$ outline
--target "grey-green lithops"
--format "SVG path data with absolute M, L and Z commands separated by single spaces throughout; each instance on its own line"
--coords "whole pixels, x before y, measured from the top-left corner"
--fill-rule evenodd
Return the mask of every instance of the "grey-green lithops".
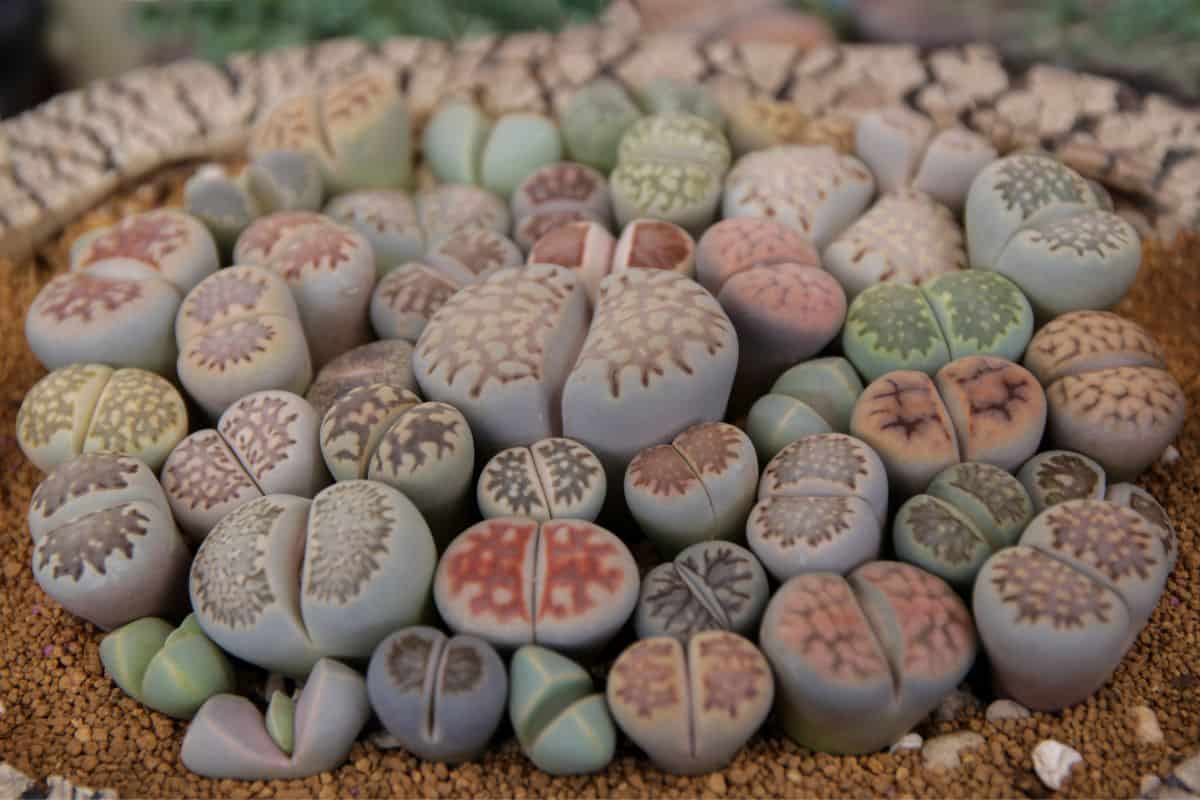
M 190 719 L 208 698 L 216 694 L 235 692 L 236 684 L 233 668 L 225 654 L 204 636 L 193 615 L 189 615 L 177 629 L 157 617 L 145 617 L 126 624 L 105 636 L 100 643 L 100 658 L 106 672 L 120 688 L 136 700 L 155 710 L 176 718 Z
M 847 357 L 867 381 L 871 381 L 892 370 L 917 370 L 931 374 L 950 360 L 950 352 L 933 310 L 919 287 L 894 284 L 879 284 L 862 291 L 849 306 L 842 336 L 842 347 Z
M 477 184 L 480 180 L 480 160 L 493 124 L 486 113 L 476 105 L 459 100 L 442 105 L 427 122 L 422 137 L 422 155 L 436 177 L 443 183 Z
M 626 129 L 641 116 L 641 112 L 620 84 L 610 79 L 602 78 L 589 83 L 573 95 L 562 115 L 562 131 L 568 155 L 575 161 L 608 172 L 616 165 L 618 145 Z
M 1017 476 L 1031 496 L 1036 511 L 1039 512 L 1050 506 L 1074 499 L 1104 499 L 1106 490 L 1107 477 L 1103 468 L 1092 459 L 1080 453 L 1063 450 L 1048 450 L 1031 457 L 1020 469 Z
M 649 115 L 675 111 L 689 113 L 704 118 L 719 128 L 724 128 L 725 116 L 716 100 L 705 86 L 699 83 L 677 79 L 667 76 L 659 76 L 636 89 L 636 100 Z
M 569 775 L 594 772 L 607 766 L 615 753 L 616 731 L 603 694 L 596 692 L 590 675 L 579 665 L 554 651 L 535 645 L 525 645 L 514 654 L 510 668 L 509 717 L 523 753 L 541 770 L 554 775 Z
M 560 161 L 563 155 L 561 137 L 554 121 L 543 115 L 524 112 L 513 112 L 501 116 L 492 127 L 482 153 L 480 167 L 480 181 L 482 186 L 504 198 L 508 198 L 527 176 L 541 166 Z
M 1026 296 L 1011 280 L 997 273 L 979 270 L 968 270 L 940 275 L 922 285 L 922 291 L 937 319 L 953 359 L 979 354 L 995 355 L 1014 361 L 1020 358 L 1033 333 L 1034 323 L 1033 311 Z
M 290 755 L 294 749 L 295 741 L 294 729 L 295 721 L 295 700 L 281 691 L 276 690 L 271 696 L 264 717 L 264 721 L 267 731 L 271 738 L 283 753 Z
M 746 429 L 758 453 L 760 462 L 766 463 L 791 442 L 810 434 L 830 432 L 847 433 L 854 405 L 863 390 L 863 384 L 850 362 L 841 357 L 826 357 L 800 363 L 784 372 L 773 384 L 769 393 L 758 399 L 749 411 Z

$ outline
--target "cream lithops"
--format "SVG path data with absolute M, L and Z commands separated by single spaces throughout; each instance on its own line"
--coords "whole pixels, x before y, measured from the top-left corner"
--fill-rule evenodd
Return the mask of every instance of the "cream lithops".
M 182 609 L 189 551 L 173 520 L 161 488 L 146 465 L 134 458 L 108 453 L 82 455 L 58 465 L 35 490 L 30 507 L 30 531 L 33 538 L 32 572 L 40 587 L 67 610 L 107 631 L 144 616 L 170 616 Z
M 483 468 L 477 485 L 476 498 L 480 511 L 485 518 L 501 516 L 523 516 L 543 521 L 555 518 L 570 518 L 594 520 L 604 505 L 607 491 L 607 481 L 603 468 L 594 454 L 580 443 L 561 437 L 551 437 L 527 446 L 513 447 L 496 454 Z
M 217 248 L 212 236 L 200 221 L 188 214 L 174 209 L 158 209 L 128 216 L 109 227 L 92 230 L 79 237 L 71 247 L 70 260 L 72 270 L 86 270 L 103 261 L 116 258 L 133 260 L 158 273 L 184 294 L 220 267 Z
M 335 197 L 324 207 L 324 213 L 333 220 L 354 229 L 370 242 L 378 275 L 382 277 L 406 262 L 419 258 L 425 252 L 425 238 L 417 218 L 416 207 L 409 194 L 398 190 L 377 189 L 349 192 Z
M 17 440 L 24 453 L 38 468 L 47 471 L 80 453 L 111 452 L 136 457 L 157 470 L 175 445 L 188 433 L 188 417 L 182 396 L 167 380 L 153 373 L 134 368 L 114 370 L 99 364 L 75 364 L 52 372 L 32 387 L 23 400 L 16 419 Z

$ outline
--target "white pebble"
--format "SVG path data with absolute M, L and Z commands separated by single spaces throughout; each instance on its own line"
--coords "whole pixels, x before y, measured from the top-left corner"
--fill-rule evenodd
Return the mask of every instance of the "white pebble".
M 1082 758 L 1078 751 L 1055 740 L 1043 740 L 1034 749 L 1032 755 L 1035 772 L 1044 785 L 1051 789 L 1056 791 L 1060 789 L 1070 773 L 1075 764 L 1081 762 Z
M 1164 736 L 1155 712 L 1145 705 L 1138 705 L 1131 710 L 1134 721 L 1136 737 L 1140 743 L 1152 745 L 1160 744 L 1164 741 Z
M 387 750 L 399 748 L 403 745 L 399 740 L 390 733 L 385 730 L 370 735 L 366 741 L 381 750 Z
M 1160 461 L 1165 465 L 1172 465 L 1180 459 L 1180 453 L 1174 445 L 1168 445 L 1160 457 Z
M 1139 796 L 1146 797 L 1150 795 L 1161 786 L 1162 782 L 1158 776 L 1151 774 L 1147 774 L 1141 777 L 1139 788 Z
M 1001 699 L 990 703 L 985 712 L 985 719 L 990 722 L 1015 719 L 1025 719 L 1031 717 L 1031 712 L 1023 706 L 1009 699 Z
M 915 750 L 921 748 L 923 743 L 922 735 L 911 732 L 904 735 L 889 748 L 889 753 L 896 753 L 902 751 Z
M 922 757 L 925 767 L 933 769 L 954 769 L 960 766 L 960 753 L 985 746 L 985 741 L 980 734 L 969 731 L 963 731 L 934 737 L 926 741 L 922 748 Z

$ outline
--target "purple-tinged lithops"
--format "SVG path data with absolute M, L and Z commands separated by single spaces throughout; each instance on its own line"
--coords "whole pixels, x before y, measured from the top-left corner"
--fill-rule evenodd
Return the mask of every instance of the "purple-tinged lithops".
M 1128 483 L 1119 483 L 1108 487 L 1104 498 L 1112 504 L 1129 508 L 1137 513 L 1159 529 L 1159 535 L 1162 540 L 1168 561 L 1167 570 L 1168 574 L 1173 570 L 1179 549 L 1178 539 L 1173 524 L 1164 509 L 1150 493 L 1141 487 Z
M 137 367 L 169 375 L 174 369 L 177 353 L 173 331 L 174 321 L 181 299 L 179 290 L 153 270 L 140 263 L 122 257 L 98 262 L 85 271 L 66 272 L 52 279 L 38 292 L 25 318 L 25 335 L 35 356 L 49 371 L 74 363 L 102 363 L 115 367 Z
M 937 372 L 935 382 L 958 437 L 960 455 L 963 460 L 990 463 L 1011 473 L 1036 452 L 1046 426 L 1046 400 L 1044 392 L 1033 374 L 1020 365 L 999 357 L 976 355 L 952 361 Z
M 669 112 L 641 118 L 628 127 L 620 142 L 617 165 L 609 179 L 616 222 L 622 227 L 636 218 L 651 217 L 672 222 L 697 235 L 712 222 L 721 199 L 722 183 L 731 158 L 729 145 L 720 129 L 704 118 L 682 112 Z
M 180 352 L 177 365 L 180 381 L 189 394 L 212 418 L 217 416 L 236 400 L 258 390 L 281 389 L 299 394 L 305 391 L 312 378 L 312 362 L 294 299 L 281 277 L 262 267 L 240 266 L 224 269 L 201 282 L 185 297 L 176 319 L 175 332 Z
M 505 516 L 521 516 L 543 521 L 555 518 L 594 520 L 604 505 L 607 491 L 606 475 L 597 457 L 582 444 L 566 438 L 554 437 L 541 440 L 531 445 L 509 448 L 495 455 L 484 467 L 480 475 L 476 495 L 479 510 L 485 518 Z
M 105 453 L 81 456 L 58 465 L 35 491 L 30 511 L 33 574 L 41 588 L 67 610 L 107 631 L 144 616 L 171 616 L 185 606 L 184 586 L 190 553 L 173 520 L 163 495 L 146 466 L 133 458 Z
M 1161 348 L 1151 335 L 1135 322 L 1108 311 L 1084 310 L 1063 314 L 1041 327 L 1030 342 L 1024 358 L 1024 365 L 1046 386 L 1063 377 L 1116 367 L 1150 367 L 1165 368 L 1166 364 Z
M 1173 560 L 1161 527 L 1131 509 L 1101 500 L 1071 500 L 1046 508 L 1030 523 L 1016 547 L 1004 549 L 990 558 L 976 578 L 973 599 L 976 623 L 1000 691 L 1033 710 L 1055 710 L 1078 703 L 1094 693 L 1109 677 L 1150 616 L 1163 589 Z
M 313 93 L 296 96 L 281 101 L 271 108 L 256 126 L 251 136 L 249 148 L 252 157 L 277 149 L 299 150 L 309 154 L 319 162 L 325 183 L 336 193 L 357 189 L 401 187 L 409 181 L 412 164 L 412 144 L 406 103 L 397 88 L 393 75 L 384 71 L 363 71 Z
M 508 678 L 503 661 L 488 643 L 476 637 L 467 635 L 448 637 L 436 628 L 413 626 L 397 631 L 380 642 L 373 653 L 367 672 L 367 688 L 371 706 L 383 725 L 405 749 L 422 759 L 454 763 L 471 760 L 482 753 L 498 727 L 505 710 L 508 693 Z
M 17 443 L 33 464 L 46 473 L 59 464 L 82 453 L 109 452 L 137 457 L 155 470 L 161 467 L 168 454 L 188 432 L 188 418 L 183 398 L 175 387 L 161 376 L 136 368 L 113 369 L 99 364 L 75 364 L 50 372 L 33 386 L 22 401 L 16 420 Z
M 926 148 L 924 157 L 913 179 L 913 188 L 928 194 L 957 213 L 961 211 L 972 182 L 979 173 L 997 157 L 998 153 L 989 140 L 976 133 L 961 127 L 944 129 L 935 135 Z
M 955 359 L 970 355 L 983 354 L 998 356 L 1014 361 L 1020 358 L 1032 336 L 1034 325 L 1034 315 L 1028 300 L 1014 283 L 998 273 L 978 270 L 943 273 L 922 284 L 921 290 L 935 316 L 947 343 L 950 357 Z
M 376 383 L 382 383 L 415 392 L 417 388 L 413 365 L 414 346 L 404 339 L 387 339 L 366 344 L 344 353 L 324 366 L 318 374 L 305 396 L 322 419 L 336 398 L 355 388 Z
M 551 119 L 541 114 L 526 112 L 511 112 L 499 117 L 491 128 L 480 159 L 480 184 L 503 198 L 509 198 L 524 179 L 540 167 L 561 161 L 563 157 L 563 147 L 557 124 Z
M 352 746 L 371 714 L 365 681 L 359 673 L 335 660 L 323 657 L 315 664 L 294 704 L 291 727 L 283 731 L 273 728 L 250 700 L 233 694 L 216 695 L 205 702 L 189 726 L 181 747 L 180 759 L 191 772 L 213 779 L 264 780 L 296 779 L 331 771 L 346 760 Z M 292 744 L 288 750 L 280 746 L 279 739 Z
M 912 565 L 878 560 L 861 566 L 847 577 L 823 573 L 799 575 L 783 585 L 768 604 L 758 638 L 777 680 L 777 709 L 785 732 L 800 745 L 831 753 L 867 753 L 887 747 L 927 715 L 968 673 L 977 652 L 976 632 L 968 608 L 944 581 Z
M 403 339 L 415 343 L 433 315 L 462 285 L 439 270 L 419 262 L 408 262 L 395 268 L 378 282 L 372 295 L 370 310 L 370 319 L 376 335 L 383 339 Z
M 217 248 L 212 236 L 200 221 L 188 214 L 174 209 L 158 209 L 125 217 L 110 227 L 90 231 L 77 239 L 70 251 L 71 270 L 85 270 L 100 262 L 115 258 L 129 259 L 138 262 L 155 271 L 184 294 L 219 268 Z
M 791 226 L 808 239 L 818 248 L 824 248 L 865 209 L 874 193 L 875 185 L 870 171 L 856 158 L 838 153 L 828 146 L 796 146 L 788 145 L 749 153 L 738 160 L 726 177 L 722 214 L 727 218 L 744 217 L 768 217 Z
M 278 390 L 266 390 L 245 396 L 226 409 L 213 429 L 194 432 L 175 447 L 162 467 L 162 483 L 175 518 L 185 533 L 196 542 L 201 541 L 223 516 L 244 503 L 266 494 L 289 494 L 310 498 L 330 482 L 321 457 L 318 433 L 319 419 L 310 404 L 298 395 Z
M 920 285 L 941 274 L 966 269 L 966 260 L 962 232 L 951 211 L 925 194 L 907 189 L 896 193 L 884 195 L 869 211 L 843 231 L 823 252 L 824 267 L 840 282 L 851 299 L 869 286 L 884 282 Z
M 730 631 L 696 632 L 685 645 L 670 637 L 643 638 L 626 649 L 612 666 L 607 686 L 607 699 L 618 726 L 641 748 L 658 768 L 678 774 L 695 774 L 713 771 L 727 765 L 765 720 L 775 698 L 775 683 L 768 660 L 752 642 Z
M 562 115 L 562 132 L 567 152 L 572 160 L 609 173 L 616 165 L 619 143 L 625 132 L 642 114 L 623 87 L 615 81 L 607 78 L 600 78 L 586 85 L 573 95 Z
M 512 221 L 505 201 L 485 189 L 466 184 L 440 184 L 432 188 L 421 191 L 415 197 L 418 221 L 425 234 L 427 246 L 432 246 L 455 231 L 473 227 L 482 227 L 504 234 L 508 233 Z
M 631 269 L 608 276 L 602 283 L 591 327 L 562 390 L 563 435 L 580 440 L 597 454 L 612 480 L 618 479 L 636 453 L 699 422 L 719 420 L 724 416 L 738 358 L 738 342 L 732 325 L 717 301 L 697 283 L 674 271 Z
M 686 547 L 669 563 L 659 565 L 648 572 L 643 580 L 635 618 L 637 637 L 672 636 L 684 642 L 697 633 L 708 630 L 727 630 L 753 638 L 770 594 L 766 573 L 754 555 L 743 547 L 729 542 L 705 541 Z
M 804 362 L 785 371 L 772 385 L 769 392 L 758 399 L 750 408 L 746 424 L 746 431 L 754 443 L 760 462 L 764 464 L 790 443 L 810 434 L 830 432 L 847 432 L 854 405 L 864 388 L 852 365 L 843 357 L 827 357 Z
M 638 569 L 625 543 L 607 530 L 584 520 L 554 520 L 543 522 L 521 517 L 499 517 L 479 522 L 456 537 L 441 557 L 434 582 L 434 599 L 443 620 L 454 632 L 472 634 L 502 649 L 535 642 L 565 652 L 588 652 L 598 650 L 616 634 L 634 611 L 638 594 Z
M 786 263 L 820 268 L 820 256 L 809 240 L 792 228 L 775 220 L 759 218 L 724 219 L 707 229 L 697 245 L 696 262 L 697 281 L 714 296 L 718 295 L 726 283 L 736 275 L 756 268 Z
M 526 177 L 514 192 L 511 199 L 512 219 L 518 223 L 531 216 L 544 213 L 578 210 L 593 214 L 607 222 L 611 215 L 607 181 L 603 173 L 579 163 L 563 161 L 543 166 Z
M 931 374 L 951 360 L 950 351 L 933 309 L 919 287 L 884 282 L 864 290 L 850 303 L 840 343 L 846 356 L 865 379 L 872 381 L 893 370 L 918 370 Z
M 1074 499 L 1104 499 L 1107 483 L 1107 477 L 1103 468 L 1093 460 L 1082 454 L 1065 450 L 1047 450 L 1032 457 L 1021 467 L 1017 475 L 1033 500 L 1035 511 L 1039 512 L 1050 506 Z
M 612 270 L 614 248 L 616 243 L 610 232 L 601 224 L 589 221 L 577 221 L 559 225 L 537 240 L 530 249 L 528 259 L 529 264 L 552 264 L 573 270 L 587 293 L 590 303 L 595 304 L 600 282 Z
M 746 523 L 746 537 L 751 549 L 771 574 L 782 581 L 800 573 L 815 572 L 845 573 L 878 556 L 888 500 L 887 474 L 877 454 L 863 442 L 841 433 L 807 435 L 782 449 L 767 465 L 759 485 L 758 500 Z
M 408 194 L 398 190 L 364 190 L 343 194 L 333 198 L 324 208 L 324 213 L 333 220 L 354 229 L 368 240 L 373 251 L 377 273 L 381 277 L 405 263 L 421 257 L 425 250 L 425 238 L 417 219 L 416 207 Z
M 204 632 L 224 650 L 266 669 L 303 677 L 322 655 L 365 660 L 384 637 L 399 627 L 420 622 L 429 611 L 429 592 L 437 553 L 428 527 L 417 508 L 401 492 L 374 481 L 348 481 L 332 485 L 310 500 L 290 495 L 270 495 L 247 502 L 222 519 L 202 544 L 191 567 L 190 588 L 193 609 Z
M 640 451 L 629 464 L 624 476 L 624 494 L 630 511 L 640 527 L 664 555 L 673 556 L 689 545 L 709 540 L 741 538 L 746 516 L 754 500 L 759 475 L 757 455 L 748 436 L 738 428 L 723 422 L 704 422 L 684 430 L 669 444 L 656 445 Z
M 455 100 L 441 105 L 429 119 L 422 134 L 421 147 L 423 159 L 440 183 L 478 184 L 480 180 L 481 157 L 492 127 L 492 122 L 484 111 L 472 103 Z
M 676 272 L 691 278 L 695 275 L 695 242 L 689 233 L 674 223 L 651 219 L 638 219 L 627 224 L 616 244 L 612 259 L 612 272 L 619 272 L 633 268 L 658 269 Z

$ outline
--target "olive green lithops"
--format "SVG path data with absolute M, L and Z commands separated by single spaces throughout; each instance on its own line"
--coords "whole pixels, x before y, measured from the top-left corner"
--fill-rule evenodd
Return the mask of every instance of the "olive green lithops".
M 893 525 L 893 545 L 898 559 L 915 565 L 941 578 L 959 591 L 968 590 L 978 571 L 993 551 L 993 547 L 971 519 L 954 505 L 929 494 L 918 494 L 905 502 L 897 512 Z
M 186 293 L 220 266 L 217 248 L 212 236 L 200 220 L 180 210 L 165 208 L 129 215 L 109 227 L 94 229 L 80 236 L 72 245 L 70 252 L 71 270 L 86 270 L 101 262 L 115 258 L 132 260 L 158 273 L 182 293 Z
M 830 432 L 834 430 L 827 419 L 803 401 L 782 393 L 771 392 L 757 399 L 749 410 L 746 421 L 745 430 L 753 443 L 760 462 L 765 464 L 787 445 L 807 435 Z
M 766 658 L 752 642 L 730 631 L 702 631 L 692 636 L 685 645 L 670 637 L 644 638 L 630 646 L 618 657 L 610 672 L 607 687 L 607 700 L 617 723 L 660 769 L 678 774 L 696 774 L 714 771 L 728 764 L 763 723 L 775 698 L 775 681 Z
M 334 220 L 355 230 L 370 242 L 377 272 L 381 278 L 404 263 L 420 258 L 425 251 L 425 235 L 418 223 L 416 207 L 411 197 L 403 191 L 380 189 L 349 192 L 332 198 L 324 207 L 324 214 Z
M 921 285 L 922 291 L 936 317 L 947 343 L 951 358 L 982 354 L 993 355 L 1015 361 L 1022 357 L 1033 333 L 1034 319 L 1032 307 L 1022 291 L 1009 279 L 997 273 L 979 270 L 966 270 L 937 276 Z
M 514 653 L 510 668 L 509 717 L 522 751 L 540 770 L 555 775 L 574 775 L 598 771 L 608 765 L 615 752 L 616 732 L 604 695 L 596 692 L 591 676 L 575 662 L 551 650 L 535 645 L 525 645 Z
M 480 182 L 480 160 L 492 126 L 491 119 L 477 106 L 469 102 L 454 101 L 442 105 L 428 121 L 422 135 L 422 157 L 440 182 L 453 183 L 476 184 Z
M 552 518 L 572 518 L 594 520 L 604 505 L 607 488 L 605 472 L 596 456 L 582 444 L 567 438 L 553 437 L 538 441 L 531 445 L 508 448 L 489 460 L 480 474 L 476 495 L 480 511 L 485 518 L 501 516 L 523 516 L 545 521 Z
M 508 198 L 527 176 L 541 166 L 560 161 L 563 155 L 562 142 L 557 125 L 549 118 L 539 114 L 524 112 L 513 112 L 501 116 L 492 127 L 481 156 L 480 169 L 480 184 L 503 198 Z
M 292 697 L 276 690 L 271 696 L 264 718 L 264 723 L 267 731 L 271 738 L 283 753 L 290 755 L 294 748 L 295 702 Z
M 100 643 L 100 658 L 105 670 L 120 688 L 136 700 L 155 710 L 176 718 L 190 719 L 210 696 L 235 692 L 236 684 L 233 667 L 223 652 L 207 639 L 190 614 L 179 627 L 174 629 L 162 619 L 147 617 L 128 623 L 105 636 Z
M 619 142 L 626 129 L 641 116 L 641 112 L 620 84 L 610 79 L 600 78 L 584 86 L 572 96 L 561 116 L 562 132 L 568 154 L 574 161 L 608 172 L 616 165 Z
M 1106 490 L 1107 477 L 1103 468 L 1097 462 L 1080 453 L 1063 450 L 1048 450 L 1032 457 L 1021 467 L 1017 475 L 1033 500 L 1035 511 L 1039 512 L 1050 506 L 1074 499 L 1104 499 Z
M 931 374 L 950 360 L 950 351 L 931 305 L 918 287 L 896 284 L 879 284 L 862 291 L 849 306 L 841 341 L 846 356 L 865 379 L 871 381 L 892 370 L 917 370 Z

